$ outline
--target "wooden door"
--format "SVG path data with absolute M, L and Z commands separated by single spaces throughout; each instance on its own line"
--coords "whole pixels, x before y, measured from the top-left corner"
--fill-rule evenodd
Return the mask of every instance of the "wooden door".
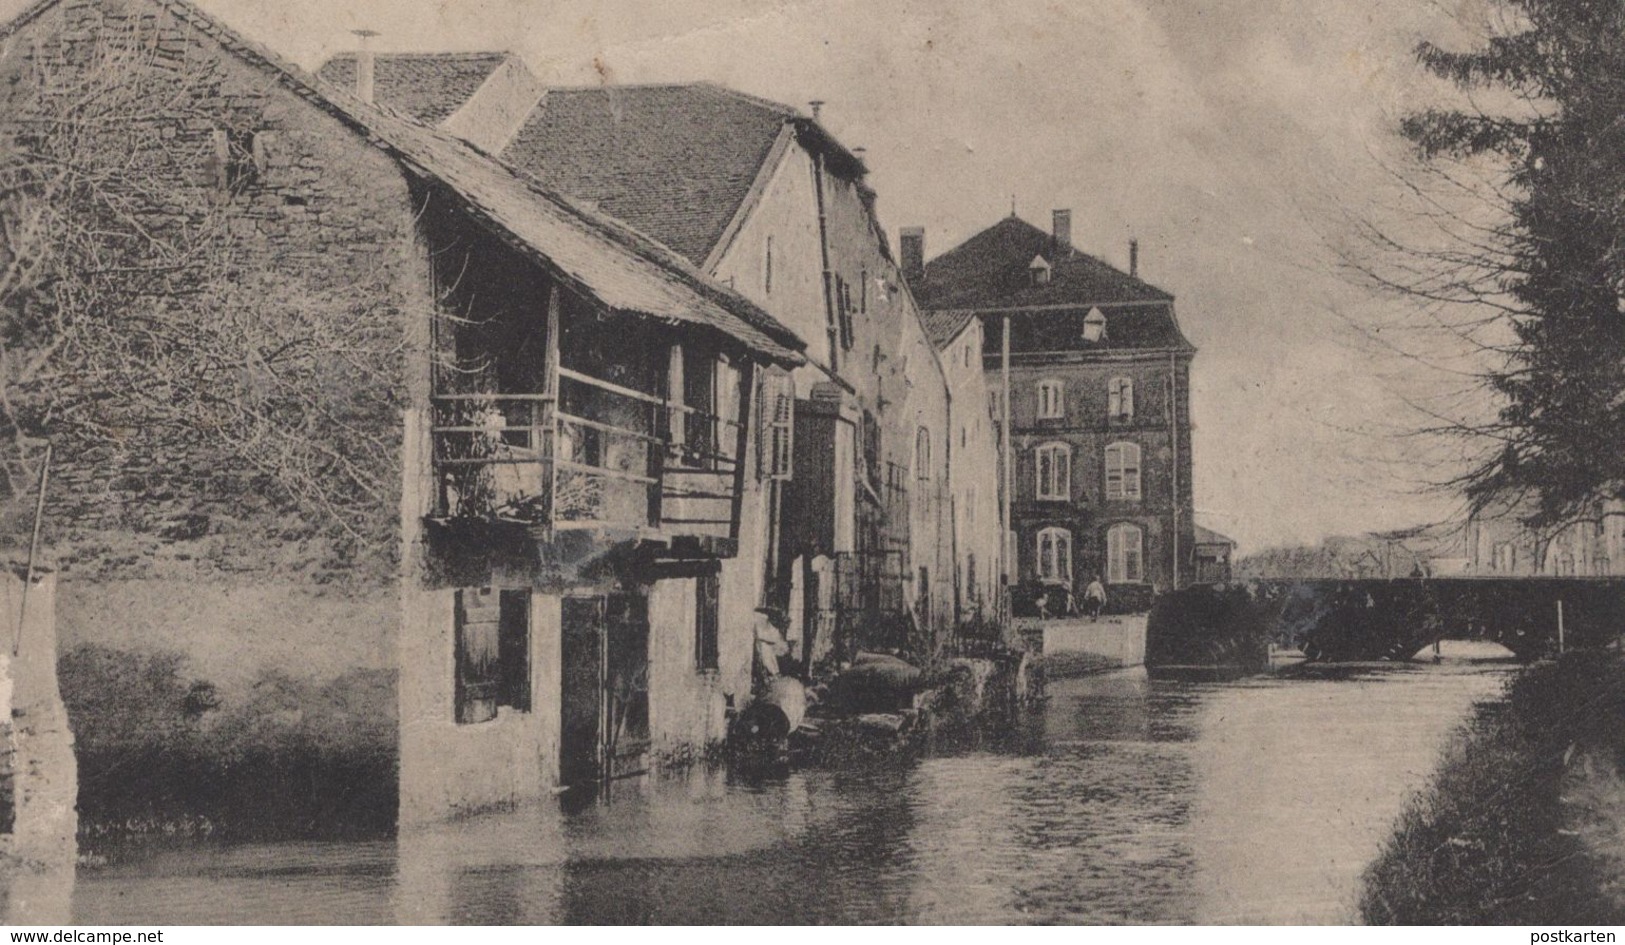
M 646 598 L 639 594 L 620 593 L 597 596 L 564 598 L 562 612 L 561 779 L 566 785 L 575 786 L 637 774 L 647 769 L 647 753 L 650 745 L 648 691 L 648 619 Z
M 603 717 L 604 597 L 567 597 L 562 602 L 561 625 L 561 661 L 562 665 L 560 766 L 561 780 L 565 785 L 574 786 L 594 783 L 600 773 Z

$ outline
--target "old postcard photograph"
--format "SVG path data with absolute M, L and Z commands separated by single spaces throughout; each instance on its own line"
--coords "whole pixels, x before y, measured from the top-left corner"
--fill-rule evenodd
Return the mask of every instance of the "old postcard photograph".
M 1556 941 L 1610 941 L 1625 911 L 1625 11 L 1620 0 L 679 0 L 0 0 L 0 923 L 15 929 L 446 925 L 1115 926 L 1520 926 Z

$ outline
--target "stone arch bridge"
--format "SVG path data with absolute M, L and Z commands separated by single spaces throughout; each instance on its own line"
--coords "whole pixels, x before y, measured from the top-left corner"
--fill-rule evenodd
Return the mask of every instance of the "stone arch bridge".
M 1617 578 L 1479 578 L 1329 579 L 1268 579 L 1191 588 L 1159 597 L 1148 625 L 1147 660 L 1148 666 L 1226 664 L 1241 667 L 1267 661 L 1268 648 L 1299 649 L 1311 660 L 1333 662 L 1406 659 L 1439 640 L 1465 639 L 1498 642 L 1521 659 L 1535 659 L 1563 649 L 1597 648 L 1617 642 L 1625 632 L 1625 579 Z

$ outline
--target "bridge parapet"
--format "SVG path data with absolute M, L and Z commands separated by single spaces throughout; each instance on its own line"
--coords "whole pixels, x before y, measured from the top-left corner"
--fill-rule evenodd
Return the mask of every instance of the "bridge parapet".
M 1214 659 L 1247 662 L 1272 646 L 1302 650 L 1308 658 L 1327 661 L 1404 660 L 1438 639 L 1488 640 L 1501 644 L 1522 659 L 1534 659 L 1563 648 L 1594 648 L 1614 643 L 1625 629 L 1625 579 L 1559 578 L 1408 578 L 1391 580 L 1275 579 L 1185 590 L 1160 596 L 1148 631 L 1148 665 Z

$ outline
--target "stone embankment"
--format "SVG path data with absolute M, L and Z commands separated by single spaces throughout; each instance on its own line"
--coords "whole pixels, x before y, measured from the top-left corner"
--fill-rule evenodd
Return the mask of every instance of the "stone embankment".
M 1030 651 L 1041 654 L 1044 677 L 1049 678 L 1064 678 L 1142 665 L 1145 659 L 1147 617 L 1143 614 L 1102 616 L 1098 618 L 1076 617 L 1053 619 L 1025 618 L 1016 620 L 1015 630 Z

